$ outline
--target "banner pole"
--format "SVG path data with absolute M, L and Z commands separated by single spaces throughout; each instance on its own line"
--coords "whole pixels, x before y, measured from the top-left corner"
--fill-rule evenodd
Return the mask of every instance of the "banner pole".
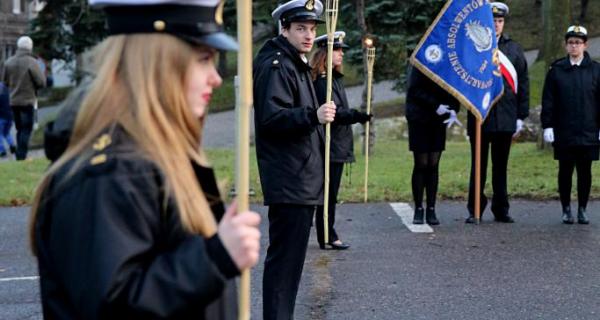
M 481 132 L 482 120 L 478 117 L 476 117 L 475 132 L 475 171 L 474 210 L 475 224 L 479 224 L 481 215 L 480 209 L 481 193 L 481 164 Z

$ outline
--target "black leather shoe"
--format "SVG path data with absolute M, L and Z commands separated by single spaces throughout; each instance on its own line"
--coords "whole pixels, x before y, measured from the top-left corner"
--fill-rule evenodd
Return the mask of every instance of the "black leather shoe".
M 334 242 L 327 244 L 330 246 L 332 250 L 345 250 L 349 248 L 351 246 L 348 244 L 344 243 L 340 241 L 339 242 L 339 243 Z
M 468 224 L 475 224 L 476 222 L 475 217 L 473 216 L 469 216 L 469 217 L 465 219 L 465 223 Z
M 589 224 L 589 221 L 587 217 L 586 216 L 585 212 L 585 208 L 581 207 L 579 207 L 578 211 L 578 215 L 577 219 L 579 224 Z
M 424 209 L 421 207 L 417 207 L 419 208 L 415 208 L 413 220 L 413 224 L 418 224 L 416 225 L 424 224 Z
M 319 243 L 319 247 L 321 250 L 325 250 L 326 248 L 325 249 L 325 244 L 321 243 Z
M 563 223 L 566 224 L 572 224 L 574 223 L 574 219 L 571 212 L 571 208 L 569 207 L 563 207 L 562 220 Z
M 436 216 L 435 210 L 436 209 L 432 207 L 426 209 L 426 220 L 427 224 L 432 225 L 439 225 L 440 223 Z
M 505 223 L 513 223 L 515 222 L 513 218 L 510 215 L 506 214 L 507 215 L 495 216 L 494 220 L 498 222 Z

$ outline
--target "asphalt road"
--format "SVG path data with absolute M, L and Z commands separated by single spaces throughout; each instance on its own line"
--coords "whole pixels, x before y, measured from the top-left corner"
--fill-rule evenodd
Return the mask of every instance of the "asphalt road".
M 337 229 L 344 240 L 353 245 L 349 251 L 320 251 L 312 234 L 296 309 L 296 319 L 587 319 L 600 319 L 600 270 L 600 202 L 591 203 L 588 208 L 592 222 L 589 226 L 579 225 L 566 226 L 560 223 L 560 205 L 556 202 L 512 201 L 512 213 L 518 223 L 504 224 L 492 222 L 489 211 L 484 214 L 483 223 L 477 226 L 463 224 L 465 210 L 463 202 L 443 202 L 437 206 L 441 224 L 429 233 L 412 233 L 398 214 L 410 217 L 410 208 L 403 204 L 398 213 L 388 204 L 346 204 L 339 207 Z M 35 262 L 28 253 L 26 244 L 27 208 L 1 208 L 0 213 L 0 319 L 41 319 L 37 284 L 37 280 L 13 280 L 9 278 L 36 276 Z M 252 273 L 252 319 L 262 318 L 261 286 L 262 260 Z M 263 250 L 268 239 L 265 218 L 263 222 Z M 265 207 L 256 207 L 265 217 Z

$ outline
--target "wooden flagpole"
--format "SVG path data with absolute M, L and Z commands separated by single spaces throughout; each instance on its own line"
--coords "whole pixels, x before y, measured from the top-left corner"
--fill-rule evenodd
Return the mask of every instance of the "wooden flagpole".
M 373 77 L 373 69 L 375 60 L 375 56 L 376 50 L 373 46 L 373 40 L 369 38 L 365 39 L 365 43 L 367 54 L 367 68 L 368 72 L 367 79 L 367 114 L 371 114 L 372 79 Z M 366 203 L 368 200 L 368 180 L 369 158 L 369 149 L 370 127 L 370 120 L 365 123 L 365 163 L 364 186 L 364 202 Z
M 333 50 L 334 38 L 338 15 L 339 0 L 326 0 L 326 17 L 327 39 L 327 77 L 326 98 L 326 102 L 332 102 L 332 84 L 333 76 L 332 72 L 333 66 Z M 326 127 L 325 154 L 325 165 L 324 188 L 324 204 L 323 213 L 324 235 L 324 244 L 329 242 L 328 220 L 330 173 L 331 124 L 327 122 Z
M 480 191 L 482 187 L 481 184 L 481 133 L 482 120 L 476 117 L 475 132 L 476 135 L 475 140 L 475 175 L 474 206 L 474 210 L 475 224 L 479 224 L 481 215 L 480 209 L 480 203 L 481 199 L 480 195 L 481 193 Z
M 239 43 L 238 62 L 239 92 L 239 99 L 237 103 L 238 112 L 237 165 L 236 189 L 237 193 L 238 212 L 249 211 L 249 178 L 250 112 L 253 102 L 252 55 L 252 1 L 244 0 L 237 0 L 237 19 L 238 27 L 237 34 Z M 239 295 L 238 320 L 250 320 L 250 269 L 242 270 L 239 288 Z

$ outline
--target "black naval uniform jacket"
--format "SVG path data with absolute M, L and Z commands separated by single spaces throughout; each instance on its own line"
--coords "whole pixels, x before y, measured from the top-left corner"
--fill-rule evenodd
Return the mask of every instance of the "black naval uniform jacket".
M 600 127 L 600 63 L 593 61 L 587 52 L 579 67 L 571 65 L 569 57 L 562 58 L 554 62 L 547 74 L 543 90 L 541 120 L 543 128 L 553 128 L 555 140 L 553 145 L 562 147 L 571 146 L 596 146 L 600 145 L 598 138 Z
M 517 94 L 514 93 L 505 78 L 504 81 L 504 94 L 497 104 L 493 106 L 482 126 L 482 132 L 487 133 L 495 132 L 512 133 L 516 132 L 516 123 L 517 119 L 523 120 L 529 116 L 529 83 L 527 62 L 522 47 L 508 36 L 503 34 L 498 41 L 498 48 L 505 54 L 515 67 L 517 73 L 518 83 L 518 87 Z M 473 136 L 476 122 L 473 115 L 469 112 L 468 121 L 468 134 Z
M 130 138 L 120 128 L 110 133 L 112 141 L 104 150 L 87 152 L 78 159 L 85 163 L 70 176 L 73 160 L 53 176 L 50 187 L 43 196 L 35 226 L 35 243 L 37 250 L 43 311 L 45 319 L 236 319 L 236 295 L 233 277 L 239 272 L 217 236 L 207 239 L 184 231 L 174 202 L 166 198 L 164 178 L 157 166 L 142 156 Z M 217 219 L 221 218 L 224 211 L 212 170 L 194 165 L 194 170 Z
M 322 126 L 318 120 L 316 112 L 319 106 L 313 86 L 309 65 L 303 61 L 295 48 L 281 35 L 266 42 L 254 60 L 254 101 L 256 150 L 261 183 L 265 205 L 280 204 L 319 205 L 323 203 L 324 164 L 323 151 L 324 139 Z
M 449 118 L 447 115 L 439 116 L 436 111 L 440 104 L 445 104 L 458 113 L 460 105 L 457 99 L 425 75 L 416 67 L 412 67 L 410 74 L 406 99 L 406 114 L 407 121 L 417 125 L 421 125 L 436 126 L 434 125 L 444 126 L 443 121 Z
M 357 117 L 360 112 L 355 109 L 350 109 L 343 81 L 343 74 L 333 70 L 332 93 L 332 98 L 336 106 L 336 113 L 334 122 L 331 125 L 331 140 L 330 161 L 338 163 L 347 163 L 355 161 L 353 145 L 353 134 L 351 124 L 359 122 Z M 325 104 L 327 92 L 327 79 L 326 74 L 317 77 L 314 84 L 319 105 Z

